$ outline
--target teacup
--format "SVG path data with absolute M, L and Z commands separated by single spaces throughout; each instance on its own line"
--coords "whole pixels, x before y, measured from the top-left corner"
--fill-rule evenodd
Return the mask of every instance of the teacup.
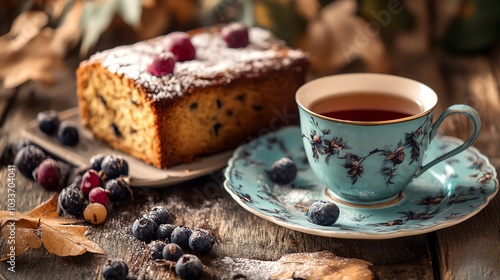
M 348 203 L 373 205 L 387 203 L 396 199 L 413 178 L 417 177 L 433 166 L 463 151 L 472 145 L 479 135 L 480 127 L 480 119 L 477 112 L 470 106 L 459 104 L 450 106 L 432 123 L 433 116 L 438 100 L 436 93 L 429 87 L 419 82 L 406 78 L 381 74 L 342 74 L 317 79 L 307 83 L 297 90 L 296 99 L 299 109 L 301 132 L 307 158 L 313 171 L 321 183 L 325 185 L 337 199 Z M 468 117 L 472 123 L 472 134 L 469 139 L 453 150 L 423 164 L 427 149 L 443 120 L 451 114 L 462 114 Z

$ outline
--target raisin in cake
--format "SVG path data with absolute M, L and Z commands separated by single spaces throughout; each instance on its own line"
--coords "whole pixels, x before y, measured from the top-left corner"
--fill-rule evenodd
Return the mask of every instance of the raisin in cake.
M 234 148 L 254 136 L 289 124 L 292 120 L 286 118 L 296 114 L 295 92 L 304 82 L 308 61 L 307 55 L 301 51 L 288 48 L 267 30 L 252 27 L 248 29 L 249 44 L 242 48 L 229 48 L 220 35 L 221 27 L 211 27 L 192 31 L 190 37 L 197 54 L 192 60 L 176 62 L 172 73 L 161 76 L 154 76 L 147 70 L 154 56 L 164 51 L 165 36 L 96 53 L 87 60 L 82 62 L 77 70 L 77 88 L 81 121 L 96 137 L 116 148 L 159 168 L 164 168 L 192 161 L 197 157 L 211 154 Z

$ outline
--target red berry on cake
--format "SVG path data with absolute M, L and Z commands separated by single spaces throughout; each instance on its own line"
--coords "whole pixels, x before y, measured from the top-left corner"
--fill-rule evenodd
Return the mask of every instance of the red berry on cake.
M 181 62 L 184 61 L 193 60 L 196 55 L 196 51 L 191 41 L 190 35 L 184 32 L 173 32 L 165 37 L 165 42 L 164 49 L 165 51 L 173 53 L 177 61 Z
M 222 28 L 221 33 L 222 38 L 226 43 L 229 48 L 243 48 L 249 44 L 249 39 L 248 30 L 247 26 L 239 22 L 235 22 L 237 23 L 232 23 Z
M 147 69 L 150 74 L 154 76 L 163 76 L 172 73 L 176 62 L 173 54 L 168 52 L 166 53 L 162 53 L 153 57 L 153 61 L 148 65 Z

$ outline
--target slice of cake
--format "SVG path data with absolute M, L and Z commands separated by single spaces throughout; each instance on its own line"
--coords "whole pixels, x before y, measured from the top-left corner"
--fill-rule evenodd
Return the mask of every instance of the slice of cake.
M 164 168 L 192 161 L 197 157 L 216 153 L 234 148 L 258 134 L 277 129 L 292 122 L 292 117 L 296 116 L 295 92 L 303 84 L 308 64 L 308 56 L 301 51 L 288 48 L 268 31 L 258 28 L 237 27 L 234 33 L 234 25 L 211 27 L 190 32 L 183 40 L 175 39 L 172 47 L 172 38 L 182 33 L 160 37 L 127 46 L 123 46 L 101 52 L 82 62 L 77 70 L 77 87 L 81 121 L 97 138 L 106 142 L 112 147 L 125 152 L 159 168 Z M 172 63 L 172 53 L 176 59 Z

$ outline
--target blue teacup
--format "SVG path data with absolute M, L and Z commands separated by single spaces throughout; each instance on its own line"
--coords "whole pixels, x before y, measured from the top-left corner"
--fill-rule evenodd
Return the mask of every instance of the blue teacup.
M 466 105 L 451 105 L 432 123 L 433 116 L 438 100 L 436 93 L 429 87 L 416 81 L 401 77 L 379 74 L 342 74 L 316 79 L 300 87 L 295 95 L 299 109 L 302 138 L 309 164 L 321 183 L 325 184 L 336 198 L 348 203 L 373 205 L 386 203 L 397 198 L 410 181 L 438 163 L 463 151 L 472 145 L 479 135 L 480 127 L 480 118 L 474 109 Z M 472 121 L 472 136 L 457 148 L 423 165 L 423 161 L 429 144 L 435 136 L 441 123 L 451 114 L 463 114 Z

